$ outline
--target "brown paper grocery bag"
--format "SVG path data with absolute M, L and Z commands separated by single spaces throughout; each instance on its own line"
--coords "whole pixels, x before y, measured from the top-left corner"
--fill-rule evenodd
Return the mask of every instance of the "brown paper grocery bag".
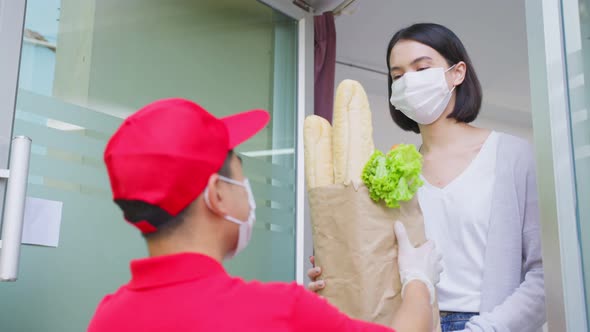
M 363 185 L 356 187 L 336 184 L 309 190 L 309 199 L 311 211 L 315 261 L 317 265 L 322 267 L 322 277 L 326 282 L 326 288 L 319 293 L 343 312 L 354 318 L 390 326 L 395 312 L 401 304 L 401 284 L 397 260 L 397 243 L 394 231 L 394 223 L 398 220 L 404 223 L 412 243 L 417 246 L 426 242 L 422 213 L 416 197 L 412 200 L 401 204 L 400 208 L 392 209 L 371 200 L 367 188 Z M 440 332 L 440 318 L 437 305 L 433 313 L 436 330 Z

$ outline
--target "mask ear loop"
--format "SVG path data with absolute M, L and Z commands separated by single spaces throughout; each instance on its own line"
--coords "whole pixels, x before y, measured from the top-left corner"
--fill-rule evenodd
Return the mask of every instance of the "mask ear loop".
M 255 209 L 256 207 L 255 198 L 253 194 L 249 180 L 249 179 L 246 178 L 244 181 L 244 185 L 246 189 L 248 197 L 249 202 L 251 209 Z
M 455 64 L 448 68 L 445 72 L 446 73 L 453 69 L 457 66 L 458 63 Z M 452 93 L 454 91 L 457 86 L 455 85 L 454 84 L 452 89 L 450 89 L 449 93 Z
M 236 185 L 243 187 L 245 187 L 244 183 L 241 182 L 221 175 L 218 175 L 219 179 L 225 182 Z
M 446 70 L 445 73 L 453 69 L 458 65 L 456 64 L 453 65 Z

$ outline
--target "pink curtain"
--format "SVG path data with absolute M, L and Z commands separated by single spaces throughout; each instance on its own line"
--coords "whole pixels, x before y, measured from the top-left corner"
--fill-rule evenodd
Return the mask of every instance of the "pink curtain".
M 334 97 L 336 48 L 336 34 L 334 17 L 332 12 L 327 12 L 314 17 L 315 41 L 315 78 L 314 97 L 315 103 L 314 114 L 323 117 L 331 122 L 332 118 Z

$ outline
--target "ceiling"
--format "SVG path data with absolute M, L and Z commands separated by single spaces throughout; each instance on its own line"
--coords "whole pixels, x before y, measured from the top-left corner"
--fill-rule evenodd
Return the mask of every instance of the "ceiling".
M 455 32 L 463 42 L 469 52 L 482 84 L 484 92 L 483 116 L 522 125 L 530 126 L 530 94 L 525 5 L 523 0 L 506 0 L 484 1 L 462 0 L 356 0 L 345 13 L 336 17 L 338 71 L 354 74 L 351 78 L 360 80 L 369 94 L 387 95 L 386 75 L 347 67 L 342 63 L 348 63 L 382 72 L 387 72 L 385 57 L 387 43 L 393 34 L 401 28 L 417 22 L 433 22 L 443 24 Z M 317 14 L 334 8 L 344 0 L 306 0 L 314 8 Z
M 332 10 L 345 1 L 346 0 L 306 0 L 307 3 L 311 5 L 314 9 L 314 11 L 320 13 L 326 11 Z

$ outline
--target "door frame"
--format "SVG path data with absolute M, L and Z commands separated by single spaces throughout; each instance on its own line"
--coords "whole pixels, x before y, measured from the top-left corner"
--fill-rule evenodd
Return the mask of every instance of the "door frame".
M 306 259 L 312 252 L 310 231 L 306 222 L 306 199 L 305 195 L 303 125 L 306 115 L 313 114 L 314 102 L 314 20 L 313 14 L 293 5 L 292 1 L 276 0 L 257 0 L 260 2 L 292 18 L 298 22 L 297 90 L 296 145 L 295 153 L 296 163 L 296 220 L 295 231 L 296 243 L 295 278 L 297 283 L 301 284 L 305 282 L 306 275 L 305 271 Z
M 567 58 L 564 39 L 562 0 L 526 0 L 526 16 L 534 139 L 536 148 L 537 177 L 541 218 L 547 318 L 549 331 L 587 331 L 588 326 L 584 288 L 580 243 L 577 225 L 574 162 L 568 91 L 567 70 L 566 64 Z

